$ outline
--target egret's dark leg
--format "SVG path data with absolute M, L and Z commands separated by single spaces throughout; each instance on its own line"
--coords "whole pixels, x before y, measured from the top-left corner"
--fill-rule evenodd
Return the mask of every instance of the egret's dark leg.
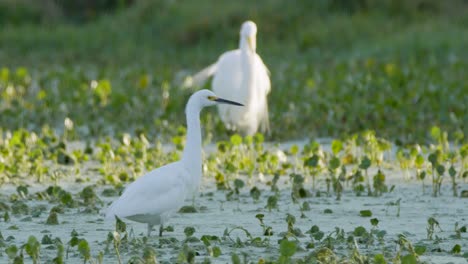
M 162 235 L 164 228 L 162 223 L 160 226 L 159 232 L 159 236 L 162 237 Z
M 147 236 L 150 237 L 150 234 L 152 230 L 154 225 L 148 223 L 148 225 Z

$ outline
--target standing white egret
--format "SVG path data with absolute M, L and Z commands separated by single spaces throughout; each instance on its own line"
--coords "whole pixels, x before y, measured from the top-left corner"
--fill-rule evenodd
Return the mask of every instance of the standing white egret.
M 114 201 L 107 211 L 106 219 L 112 220 L 116 216 L 138 222 L 148 224 L 148 237 L 154 225 L 160 225 L 159 235 L 161 236 L 163 231 L 163 225 L 173 213 L 177 212 L 183 204 L 186 197 L 197 192 L 202 175 L 202 157 L 200 118 L 200 113 L 203 107 L 219 104 L 229 104 L 242 106 L 242 104 L 217 97 L 214 93 L 208 90 L 202 90 L 195 93 L 190 97 L 186 106 L 187 129 L 186 144 L 180 161 L 168 164 L 152 171 L 139 178 L 128 186 L 118 200 Z
M 247 106 L 243 108 L 235 108 L 223 105 L 218 105 L 218 110 L 222 120 L 228 129 L 236 130 L 246 135 L 253 135 L 260 129 L 261 132 L 269 132 L 269 122 L 267 96 L 270 92 L 271 86 L 268 70 L 260 57 L 256 52 L 256 38 L 257 28 L 255 23 L 251 21 L 247 21 L 242 24 L 240 35 L 240 45 L 239 49 L 225 52 L 219 57 L 218 61 L 198 73 L 192 77 L 187 78 L 184 84 L 186 86 L 199 85 L 212 75 L 214 74 L 212 85 L 213 91 L 220 96 L 230 98 L 243 103 Z

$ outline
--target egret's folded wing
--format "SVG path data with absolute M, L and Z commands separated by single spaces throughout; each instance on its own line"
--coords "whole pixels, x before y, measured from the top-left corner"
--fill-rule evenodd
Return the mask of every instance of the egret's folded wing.
M 127 187 L 119 199 L 113 202 L 107 211 L 106 219 L 113 219 L 115 215 L 123 217 L 139 214 L 151 214 L 162 213 L 173 208 L 177 209 L 177 205 L 182 203 L 186 196 L 186 182 L 183 180 L 189 176 L 185 175 L 181 175 L 186 173 L 181 164 L 176 162 L 164 166 L 152 171 L 138 179 Z
M 196 74 L 192 76 L 187 77 L 184 82 L 183 86 L 187 88 L 194 86 L 200 86 L 211 76 L 216 72 L 217 68 L 217 63 L 214 63 Z

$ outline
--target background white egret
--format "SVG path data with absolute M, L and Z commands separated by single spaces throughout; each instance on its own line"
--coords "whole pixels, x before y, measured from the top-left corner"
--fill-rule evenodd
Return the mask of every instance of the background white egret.
M 201 143 L 200 112 L 202 108 L 217 104 L 229 104 L 242 106 L 242 104 L 235 102 L 219 98 L 212 92 L 208 90 L 202 90 L 195 93 L 190 97 L 186 106 L 187 132 L 186 143 L 181 160 L 164 166 L 154 170 L 141 177 L 129 185 L 118 200 L 114 201 L 107 211 L 106 219 L 112 220 L 116 216 L 138 222 L 148 224 L 148 237 L 154 225 L 160 225 L 159 235 L 161 236 L 163 231 L 163 226 L 167 219 L 183 205 L 185 198 L 196 193 L 202 176 Z
M 220 96 L 230 98 L 243 103 L 247 106 L 243 108 L 235 108 L 223 105 L 218 105 L 218 110 L 221 118 L 227 128 L 238 131 L 245 135 L 252 135 L 258 131 L 269 132 L 269 121 L 267 96 L 271 88 L 269 73 L 267 68 L 260 57 L 256 52 L 256 38 L 257 28 L 255 23 L 251 21 L 247 21 L 242 24 L 240 35 L 240 45 L 239 49 L 234 50 L 223 53 L 219 58 L 217 62 L 204 69 L 192 77 L 187 78 L 184 84 L 186 86 L 199 85 L 212 75 L 214 75 L 212 86 L 213 91 Z

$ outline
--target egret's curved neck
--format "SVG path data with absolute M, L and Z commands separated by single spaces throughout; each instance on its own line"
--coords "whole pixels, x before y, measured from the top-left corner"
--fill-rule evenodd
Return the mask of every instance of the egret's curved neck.
M 251 37 L 251 42 L 249 45 L 249 40 L 247 37 L 243 36 L 241 36 L 239 42 L 239 47 L 241 51 L 246 52 L 255 53 L 256 51 L 256 42 L 255 37 Z
M 254 89 L 256 79 L 255 72 L 255 63 L 256 63 L 255 59 L 256 55 L 255 50 L 255 42 L 249 44 L 247 37 L 242 36 L 240 40 L 241 59 L 242 77 L 243 75 L 241 87 L 245 87 L 248 89 L 247 94 L 248 92 L 246 107 L 250 107 L 253 106 L 253 101 L 255 101 L 257 97 L 257 89 Z
M 186 108 L 187 128 L 186 144 L 183 153 L 182 157 L 182 161 L 188 170 L 192 173 L 196 173 L 195 177 L 200 177 L 201 175 L 202 162 L 201 157 L 202 153 L 201 142 L 201 138 L 200 115 L 201 107 L 194 101 L 189 100 Z

